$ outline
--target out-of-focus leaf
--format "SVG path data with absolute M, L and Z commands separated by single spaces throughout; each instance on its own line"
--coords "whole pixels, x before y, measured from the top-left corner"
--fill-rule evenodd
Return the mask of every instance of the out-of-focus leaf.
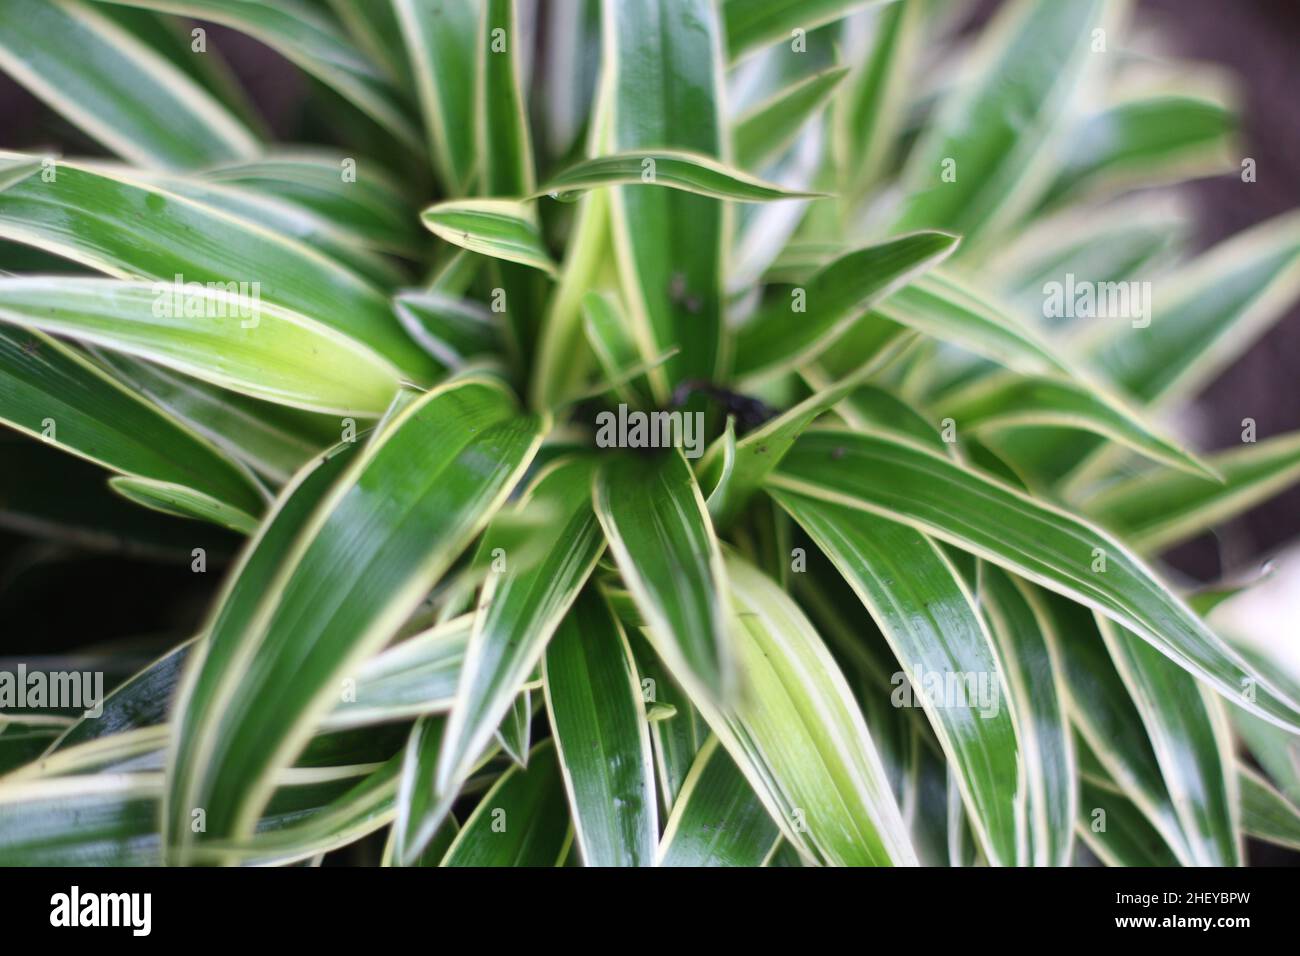
M 144 42 L 95 9 L 95 5 L 74 0 L 8 0 L 0 10 L 0 67 L 89 135 L 129 161 L 148 167 L 191 168 L 209 163 L 251 158 L 260 146 L 245 125 L 205 89 Z
M 247 515 L 259 515 L 265 503 L 250 475 L 222 453 L 218 448 L 138 395 L 70 349 L 41 334 L 0 328 L 0 422 L 120 473 L 190 488 Z
M 61 161 L 54 182 L 31 178 L 0 193 L 0 238 L 32 245 L 120 279 L 150 279 L 168 283 L 219 283 L 258 291 L 260 301 L 300 313 L 370 346 L 417 381 L 437 371 L 431 362 L 400 329 L 384 295 L 377 288 L 347 268 L 294 241 L 207 206 L 125 176 Z
M 0 321 L 40 330 L 138 357 L 255 398 L 304 409 L 341 414 L 377 415 L 387 406 L 402 377 L 397 368 L 371 348 L 297 312 L 222 288 L 93 278 L 0 278 Z
M 419 137 L 400 100 L 383 75 L 331 20 L 302 0 L 102 0 L 107 2 L 136 7 L 217 23 L 248 35 L 270 47 L 339 94 L 408 146 L 418 149 Z

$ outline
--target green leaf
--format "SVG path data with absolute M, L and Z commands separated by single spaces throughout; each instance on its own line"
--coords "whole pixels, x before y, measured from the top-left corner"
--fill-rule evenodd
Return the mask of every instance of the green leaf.
M 1104 779 L 1123 792 L 1138 814 L 1143 814 L 1180 865 L 1191 865 L 1192 854 L 1167 788 L 1143 720 L 1099 632 L 1097 616 L 1087 608 L 1050 593 L 1041 592 L 1051 625 L 1051 631 L 1062 662 L 1071 719 L 1077 731 L 1076 750 L 1081 775 Z M 1085 818 L 1092 808 L 1080 804 L 1080 815 Z
M 300 313 L 222 288 L 167 282 L 141 282 L 79 277 L 0 278 L 0 321 L 68 337 L 147 360 L 220 387 L 279 404 L 328 413 L 376 415 L 383 411 L 400 384 L 401 372 L 368 347 Z
M 1091 51 L 1094 28 L 1102 27 L 1108 0 L 1084 0 L 1044 4 L 1026 0 L 1003 5 L 997 21 L 984 32 L 967 68 L 913 150 L 902 178 L 908 197 L 893 230 L 944 229 L 964 235 L 969 246 L 1009 224 L 1032 207 L 1048 184 L 1039 170 L 1066 118 L 1087 67 L 1100 57 Z
M 453 841 L 441 866 L 505 866 L 546 867 L 559 865 L 569 848 L 572 839 L 559 764 L 553 742 L 547 739 L 536 746 L 529 757 L 527 771 L 513 764 L 484 796 Z
M 911 691 L 904 701 L 914 700 L 924 708 L 953 771 L 979 840 L 993 866 L 1026 862 L 1027 846 L 1024 841 L 1026 788 L 1013 713 L 1005 704 L 1009 696 L 995 646 L 957 569 L 927 537 L 907 527 L 862 511 L 775 491 L 772 495 L 799 523 L 843 575 L 883 633 L 903 669 Z M 891 696 L 897 706 L 899 689 Z
M 746 202 L 764 202 L 783 199 L 813 198 L 822 194 L 793 191 L 762 180 L 719 162 L 710 156 L 685 150 L 653 149 L 600 156 L 584 160 L 559 173 L 532 194 L 531 199 L 547 195 L 563 201 L 570 201 L 588 190 L 621 185 L 655 185 L 710 198 Z
M 1029 834 L 1034 866 L 1068 866 L 1073 852 L 1078 783 L 1071 731 L 1066 711 L 1066 688 L 1055 635 L 1046 609 L 1034 590 L 986 563 L 980 563 L 980 598 L 998 646 L 1010 697 L 1008 702 L 1017 714 L 1017 733 L 1028 785 Z
M 271 48 L 343 97 L 408 146 L 418 148 L 419 136 L 382 72 L 365 57 L 337 27 L 335 23 L 301 0 L 120 0 L 107 0 L 113 3 L 153 10 L 220 24 L 247 35 Z
M 934 232 L 913 234 L 847 253 L 819 271 L 807 283 L 800 296 L 792 294 L 775 298 L 740 332 L 736 346 L 736 373 L 741 376 L 773 375 L 814 359 L 855 322 L 864 312 L 952 254 L 960 239 L 954 236 Z
M 465 194 L 475 170 L 474 77 L 478 58 L 475 47 L 482 41 L 476 5 L 468 0 L 392 0 L 415 77 L 415 85 L 436 170 L 445 192 L 453 197 Z M 510 37 L 507 42 L 513 44 L 518 38 Z
M 1177 867 L 1179 862 L 1160 835 L 1126 794 L 1111 782 L 1084 775 L 1081 780 L 1079 831 L 1084 840 L 1097 856 L 1109 866 L 1132 867 Z
M 671 867 L 734 866 L 749 867 L 761 866 L 774 852 L 780 840 L 780 831 L 726 750 L 720 746 L 717 737 L 710 737 L 698 754 L 667 822 L 658 853 L 658 865 Z
M 423 292 L 403 292 L 393 298 L 393 307 L 404 328 L 428 353 L 449 369 L 460 369 L 469 359 L 496 353 L 500 345 L 500 329 L 491 312 L 477 302 L 432 290 Z
M 874 14 L 872 43 L 837 94 L 833 131 L 833 146 L 839 168 L 842 195 L 852 202 L 862 198 L 880 178 L 897 147 L 906 113 L 926 12 L 922 3 L 902 2 L 884 6 Z
M 1206 698 L 1198 682 L 1149 645 L 1127 631 L 1101 619 L 1097 624 L 1117 669 L 1140 713 L 1195 866 L 1235 866 L 1242 862 L 1232 746 L 1226 721 L 1217 701 Z
M 0 67 L 89 135 L 128 161 L 147 167 L 191 168 L 209 163 L 250 158 L 258 152 L 259 144 L 243 123 L 206 90 L 153 49 L 90 5 L 73 0 L 8 0 L 0 11 Z
M 42 335 L 0 328 L 0 422 L 119 473 L 190 488 L 247 515 L 259 514 L 265 504 L 252 478 L 211 443 L 142 398 L 72 350 Z
M 1206 463 L 1224 478 L 1219 482 L 1183 473 L 1169 472 L 1143 473 L 1132 478 L 1120 480 L 1084 502 L 1083 509 L 1088 515 L 1115 531 L 1140 552 L 1159 552 L 1234 517 L 1300 480 L 1300 433 L 1290 433 L 1209 456 Z
M 732 600 L 732 624 L 739 672 L 746 691 L 731 711 L 722 711 L 706 698 L 695 698 L 695 702 L 784 835 L 810 861 L 830 865 L 916 865 L 915 856 L 881 762 L 844 676 L 802 612 L 776 584 L 741 559 L 728 556 L 727 570 Z
M 1257 701 L 1245 700 L 1242 680 L 1257 678 L 1252 668 L 1216 636 L 1137 558 L 1105 532 L 1058 509 L 920 447 L 894 438 L 828 430 L 803 435 L 769 481 L 775 487 L 873 512 L 910 525 L 1096 609 L 1148 641 L 1181 666 L 1206 681 L 1236 703 L 1284 727 L 1300 728 L 1300 706 L 1262 680 L 1256 680 Z M 979 508 L 954 508 L 960 501 L 979 501 Z M 1102 557 L 1106 571 L 1092 570 Z
M 8 783 L 0 788 L 0 866 L 128 866 L 159 865 L 160 859 L 157 835 L 157 802 L 163 786 L 162 774 L 100 774 Z
M 422 221 L 429 230 L 445 241 L 481 254 L 533 267 L 549 274 L 557 273 L 557 267 L 550 257 L 530 206 L 520 202 L 497 199 L 475 199 L 443 202 L 425 209 L 421 214 Z
M 1252 836 L 1270 843 L 1300 851 L 1300 811 L 1276 790 L 1269 781 L 1242 763 L 1239 767 L 1242 824 L 1245 831 Z
M 372 440 L 307 517 L 288 494 L 281 512 L 254 545 L 205 633 L 203 651 L 191 664 L 178 700 L 166 828 L 170 846 L 181 851 L 194 839 L 186 822 L 193 808 L 207 808 L 207 840 L 246 837 L 269 793 L 270 775 L 301 748 L 337 693 L 338 681 L 386 641 L 501 504 L 541 443 L 542 422 L 515 414 L 510 399 L 497 384 L 469 379 L 449 383 L 408 406 Z M 245 600 L 242 588 L 277 553 L 275 586 L 259 600 Z M 338 548 L 346 548 L 349 560 L 337 562 Z
M 533 158 L 520 73 L 526 34 L 517 29 L 517 0 L 483 0 L 477 40 L 478 98 L 478 154 L 481 165 L 480 190 L 488 196 L 522 196 L 532 193 L 534 182 Z M 447 29 L 444 21 L 439 29 Z
M 252 515 L 210 496 L 181 485 L 149 479 L 121 476 L 109 479 L 109 485 L 115 492 L 142 506 L 173 515 L 207 521 L 246 535 L 254 533 L 258 526 L 258 519 Z
M 611 195 L 613 244 L 627 304 L 643 360 L 649 361 L 676 346 L 681 351 L 649 376 L 657 398 L 662 404 L 680 381 L 692 379 L 717 380 L 723 368 L 722 272 L 725 229 L 723 205 L 713 199 L 676 190 L 618 187 Z M 717 8 L 711 0 L 627 0 L 603 6 L 606 118 L 597 152 L 619 155 L 647 150 L 684 150 L 725 159 L 720 101 L 720 40 Z
M 619 607 L 619 616 L 633 651 L 644 697 L 650 698 L 647 702 L 647 711 L 672 709 L 672 715 L 663 719 L 652 719 L 650 725 L 662 806 L 666 812 L 672 808 L 698 753 L 709 734 L 708 727 L 686 693 L 674 679 L 643 635 L 644 624 L 627 592 L 612 593 L 606 590 L 606 597 Z
M 647 634 L 657 653 L 694 700 L 728 701 L 735 690 L 732 651 L 725 606 L 726 578 L 719 546 L 698 485 L 683 455 L 675 449 L 652 458 L 624 455 L 608 460 L 597 473 L 594 490 L 594 507 L 625 583 L 649 625 Z
M 1173 274 L 1162 276 L 1158 287 L 1168 292 L 1157 298 L 1149 326 L 1117 336 L 1102 324 L 1088 338 L 1093 362 L 1118 385 L 1144 403 L 1167 402 L 1193 394 L 1237 358 L 1275 320 L 1291 306 L 1300 290 L 1300 216 L 1287 214 L 1233 236 Z
M 759 48 L 791 37 L 792 30 L 798 29 L 807 32 L 826 23 L 834 21 L 857 9 L 877 3 L 882 0 L 723 0 L 722 5 L 728 56 L 732 60 L 736 60 Z
M 518 690 L 530 677 L 546 646 L 594 568 L 604 547 L 592 509 L 590 488 L 592 465 L 589 459 L 568 459 L 553 464 L 538 477 L 517 508 L 519 514 L 531 508 L 545 508 L 551 519 L 533 536 L 544 549 L 544 558 L 529 567 L 512 567 L 513 556 L 505 550 L 506 569 L 490 574 L 481 594 L 455 700 L 437 759 L 436 773 L 426 783 L 438 796 L 453 797 L 507 712 Z M 436 816 L 413 822 L 416 829 L 400 844 L 401 856 L 409 859 L 437 827 Z
M 437 368 L 400 329 L 382 292 L 347 268 L 298 243 L 207 206 L 122 175 L 62 161 L 52 183 L 33 178 L 0 192 L 0 237 L 32 245 L 120 279 L 148 279 L 188 283 L 248 284 L 249 293 L 258 288 L 260 301 L 300 313 L 370 346 L 414 380 L 428 379 Z
M 277 486 L 282 485 L 312 456 L 339 439 L 344 424 L 336 418 L 302 412 L 298 410 L 252 399 L 172 372 L 157 365 L 133 359 L 123 354 L 92 349 L 94 357 L 133 389 L 184 422 Z
M 1093 191 L 1117 192 L 1123 189 L 1227 172 L 1236 162 L 1229 158 L 1229 148 L 1237 123 L 1234 111 L 1224 102 L 1203 96 L 1172 92 L 1130 97 L 1084 119 L 1070 137 L 1071 147 L 1065 154 L 1065 161 L 1044 202 L 1054 204 Z
M 1155 461 L 1210 480 L 1217 480 L 1217 475 L 1210 466 L 1144 421 L 1140 413 L 1125 406 L 1122 400 L 1093 384 L 1046 376 L 1015 376 L 1006 374 L 986 377 L 935 402 L 941 417 L 951 417 L 961 429 L 980 433 L 1020 427 L 1058 427 L 1083 429 L 1124 445 Z
M 323 152 L 274 152 L 254 160 L 222 164 L 208 169 L 202 175 L 205 180 L 239 186 L 280 200 L 311 212 L 357 236 L 360 241 L 380 251 L 409 255 L 418 252 L 421 246 L 421 233 L 409 213 L 410 202 L 399 185 L 391 180 L 378 164 L 368 159 Z
M 599 594 L 589 590 L 574 606 L 547 647 L 542 670 L 548 711 L 570 806 L 578 851 L 585 866 L 652 866 L 659 831 L 650 738 L 641 691 L 630 647 L 616 618 Z
M 805 124 L 825 106 L 838 85 L 849 71 L 845 66 L 820 72 L 787 86 L 768 99 L 750 108 L 733 122 L 731 134 L 737 165 L 744 169 L 758 169 L 785 150 L 794 141 Z
M 1008 311 L 949 275 L 933 273 L 922 277 L 880 304 L 868 320 L 884 318 L 914 329 L 939 340 L 951 343 L 1017 370 L 1028 373 L 1046 371 L 1071 372 L 1070 367 L 1054 348 L 1032 329 L 1014 318 Z

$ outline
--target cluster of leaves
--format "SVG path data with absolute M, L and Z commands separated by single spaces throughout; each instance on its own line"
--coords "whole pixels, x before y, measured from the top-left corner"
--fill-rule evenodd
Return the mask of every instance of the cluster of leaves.
M 105 538 L 162 553 L 214 524 L 247 536 L 199 632 L 117 686 L 96 718 L 14 711 L 0 717 L 0 863 L 296 863 L 386 833 L 384 861 L 402 865 L 587 865 L 1238 864 L 1245 833 L 1300 846 L 1300 688 L 1271 661 L 1225 642 L 1203 617 L 1233 586 L 1183 595 L 1158 566 L 1159 552 L 1237 514 L 1300 476 L 1300 435 L 1276 436 L 1204 458 L 1165 430 L 1173 410 L 1246 348 L 1293 299 L 1300 281 L 1300 221 L 1271 221 L 1187 262 L 1180 210 L 1137 189 L 1237 169 L 1231 103 L 1201 70 L 1140 51 L 1115 0 L 1009 0 L 977 38 L 954 35 L 964 5 L 943 0 L 113 0 L 6 0 L 0 7 L 0 67 L 115 159 L 0 155 L 0 421 L 32 438 L 5 444 L 3 511 L 31 529 L 81 522 Z M 273 143 L 223 62 L 212 24 L 253 37 L 295 65 L 309 82 L 311 119 L 336 147 L 287 150 Z M 702 457 L 595 447 L 595 413 L 618 406 L 702 415 L 711 439 Z M 1152 319 L 1042 320 L 1045 284 L 1073 273 L 1097 283 L 1149 281 L 1159 290 Z M 100 465 L 74 515 L 45 479 L 77 465 L 59 451 Z M 1271 780 L 1242 763 L 1241 740 Z M 157 511 L 197 520 L 159 527 Z

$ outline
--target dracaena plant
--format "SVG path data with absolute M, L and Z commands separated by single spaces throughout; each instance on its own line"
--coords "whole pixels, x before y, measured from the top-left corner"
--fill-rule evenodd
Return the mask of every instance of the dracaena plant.
M 1300 222 L 1270 221 L 1191 259 L 1184 216 L 1159 187 L 1207 173 L 1253 183 L 1227 89 L 1213 74 L 1141 49 L 1122 6 L 1105 0 L 1007 1 L 984 30 L 957 32 L 963 4 L 918 0 L 391 0 L 6 0 L 0 7 L 0 68 L 62 118 L 63 147 L 0 156 L 0 420 L 26 437 L 5 442 L 4 512 L 26 529 L 127 546 L 213 577 L 203 622 L 80 716 L 8 703 L 0 724 L 0 863 L 296 863 L 358 844 L 396 865 L 1013 865 L 1242 863 L 1244 833 L 1298 845 L 1300 689 L 1272 659 L 1228 643 L 1204 617 L 1238 582 L 1190 592 L 1161 563 L 1161 552 L 1240 513 L 1300 476 L 1300 435 L 1248 435 L 1240 448 L 1201 455 L 1174 431 L 1177 410 L 1290 306 L 1300 273 Z M 270 47 L 305 77 L 305 129 L 331 146 L 275 142 L 221 55 L 236 32 Z

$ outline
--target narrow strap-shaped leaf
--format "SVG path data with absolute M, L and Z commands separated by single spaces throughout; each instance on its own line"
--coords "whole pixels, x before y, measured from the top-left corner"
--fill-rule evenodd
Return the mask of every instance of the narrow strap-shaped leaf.
M 728 55 L 734 61 L 761 47 L 791 38 L 793 29 L 811 32 L 814 28 L 838 19 L 858 8 L 881 2 L 883 0 L 723 0 L 722 4 Z
M 903 668 L 913 701 L 923 707 L 956 774 L 957 785 L 970 811 L 970 820 L 992 865 L 1011 865 L 1026 861 L 1025 812 L 1027 793 L 1024 768 L 1009 696 L 994 642 L 956 568 L 929 539 L 912 528 L 860 511 L 774 490 L 774 497 L 804 528 L 850 584 L 880 628 Z
M 717 380 L 723 366 L 722 280 L 724 237 L 724 208 L 717 200 L 672 189 L 618 188 L 611 194 L 613 232 L 619 270 L 643 360 L 648 361 L 676 346 L 678 353 L 649 377 L 661 403 L 683 379 Z M 708 0 L 606 0 L 603 9 L 605 78 L 610 116 L 600 151 L 618 154 L 648 149 L 686 150 L 725 159 L 720 100 L 721 42 L 716 4 Z M 657 164 L 638 169 L 638 177 L 647 168 L 658 178 Z
M 1300 292 L 1300 215 L 1287 214 L 1237 234 L 1191 262 L 1185 267 L 1160 279 L 1158 287 L 1169 291 L 1154 300 L 1149 326 L 1121 335 L 1107 335 L 1101 324 L 1092 338 L 1091 358 L 1118 385 L 1144 403 L 1169 402 L 1192 393 L 1234 361 L 1268 326 L 1288 309 Z
M 454 796 L 508 710 L 520 686 L 528 680 L 552 635 L 584 585 L 603 549 L 599 526 L 591 508 L 590 489 L 592 466 L 587 458 L 559 461 L 541 474 L 518 508 L 545 508 L 551 517 L 534 537 L 544 547 L 542 560 L 522 569 L 512 569 L 510 550 L 505 549 L 506 570 L 490 573 L 480 600 L 447 729 L 440 746 L 434 778 L 420 782 L 439 795 Z M 415 820 L 416 829 L 400 844 L 405 857 L 419 851 L 419 843 L 434 831 L 437 820 Z
M 42 160 L 20 154 L 2 154 L 0 158 L 0 192 L 21 181 L 37 173 L 42 168 Z
M 1141 715 L 1174 808 L 1178 816 L 1195 864 L 1203 866 L 1231 866 L 1240 864 L 1238 800 L 1231 743 L 1224 715 L 1215 711 L 1218 701 L 1205 699 L 1199 683 L 1148 644 L 1104 619 L 1097 624 L 1117 669 Z
M 364 242 L 379 250 L 408 255 L 418 251 L 421 237 L 418 227 L 409 216 L 409 202 L 398 185 L 372 160 L 323 152 L 273 152 L 254 160 L 221 164 L 204 171 L 203 177 L 211 181 L 236 185 L 276 198 L 312 212 L 361 238 Z
M 201 86 L 152 48 L 88 4 L 74 0 L 11 0 L 0 11 L 0 66 L 61 114 L 118 155 L 143 166 L 191 168 L 209 163 L 251 157 L 259 148 L 255 138 L 241 121 Z
M 258 520 L 254 515 L 193 489 L 179 484 L 129 476 L 119 476 L 109 479 L 109 486 L 120 495 L 142 506 L 177 516 L 207 521 L 246 535 L 256 531 Z
M 217 23 L 250 36 L 275 50 L 300 68 L 338 93 L 411 148 L 419 148 L 419 135 L 384 76 L 331 20 L 301 0 L 107 0 L 111 2 Z
M 335 684 L 390 636 L 504 500 L 541 442 L 541 421 L 515 414 L 509 396 L 496 384 L 468 379 L 447 384 L 408 406 L 373 440 L 305 520 L 298 518 L 266 594 L 251 610 L 223 605 L 207 630 L 204 655 L 193 660 L 179 698 L 167 823 L 174 847 L 194 839 L 185 823 L 193 809 L 207 809 L 207 839 L 237 839 L 247 834 L 268 793 L 268 775 L 293 757 L 336 693 Z M 350 558 L 341 565 L 335 558 L 342 546 Z M 284 534 L 273 524 L 277 543 Z
M 423 292 L 405 292 L 393 297 L 393 307 L 404 328 L 430 354 L 449 369 L 459 369 L 469 359 L 495 352 L 499 347 L 501 331 L 491 312 L 476 302 L 432 290 Z
M 477 40 L 478 100 L 478 147 L 481 193 L 490 196 L 522 196 L 532 193 L 534 181 L 533 154 L 525 110 L 521 77 L 521 60 L 527 37 L 517 26 L 517 0 L 482 0 Z
M 1290 433 L 1209 456 L 1206 462 L 1224 477 L 1222 482 L 1180 473 L 1162 472 L 1121 480 L 1083 503 L 1083 508 L 1089 515 L 1121 535 L 1141 552 L 1158 552 L 1228 520 L 1300 480 L 1300 433 Z
M 160 857 L 157 833 L 157 804 L 163 783 L 161 774 L 98 774 L 83 776 L 13 783 L 0 787 L 0 866 L 130 866 L 159 865 Z
M 1152 571 L 1107 533 L 1062 511 L 920 447 L 895 438 L 828 430 L 806 434 L 797 442 L 769 481 L 775 486 L 881 514 L 906 523 L 1092 607 L 1131 630 L 1240 705 L 1282 726 L 1300 729 L 1300 706 L 1261 678 L 1156 578 Z M 1257 687 L 1256 701 L 1249 701 L 1242 691 L 1248 686 Z M 979 507 L 959 508 L 961 502 L 978 501 Z
M 727 558 L 738 669 L 746 691 L 731 710 L 723 711 L 705 697 L 694 700 L 786 839 L 808 860 L 827 865 L 915 865 L 916 859 L 882 764 L 843 674 L 805 616 L 780 587 L 742 559 Z
M 1095 28 L 1102 27 L 1108 0 L 1081 0 L 1046 4 L 1019 0 L 1002 7 L 998 21 L 982 34 L 981 48 L 972 55 L 968 70 L 912 152 L 903 178 L 909 197 L 894 227 L 903 231 L 924 228 L 947 229 L 963 234 L 972 243 L 1031 208 L 1048 184 L 1035 170 L 1043 161 L 1044 149 L 1063 123 L 1084 71 L 1099 55 L 1091 52 Z
M 877 315 L 917 330 L 934 338 L 958 345 L 976 354 L 1023 372 L 1070 371 L 1068 363 L 1041 335 L 999 306 L 949 275 L 929 274 L 901 290 L 877 307 Z
M 1207 464 L 1144 421 L 1140 413 L 1126 407 L 1118 397 L 1109 395 L 1097 385 L 1050 377 L 1000 375 L 980 380 L 954 394 L 945 396 L 935 404 L 942 417 L 951 417 L 959 427 L 978 431 L 1022 427 L 1060 427 L 1084 429 L 1118 442 L 1157 462 L 1212 480 L 1217 477 Z
M 397 368 L 369 347 L 299 313 L 241 293 L 234 282 L 234 290 L 167 281 L 145 282 L 73 277 L 0 277 L 0 321 L 72 338 L 154 362 L 209 383 L 278 404 L 329 413 L 376 415 L 386 408 L 402 377 Z
M 798 288 L 765 306 L 741 332 L 737 340 L 735 368 L 738 375 L 774 374 L 814 359 L 873 304 L 890 295 L 951 254 L 960 240 L 944 233 L 916 233 L 845 254 L 814 275 L 804 288 Z
M 395 8 L 415 78 L 416 89 L 436 169 L 445 192 L 453 196 L 464 195 L 475 170 L 474 97 L 475 50 L 479 27 L 478 6 L 470 0 L 392 0 Z
M 1241 763 L 1238 776 L 1241 795 L 1242 828 L 1252 837 L 1295 850 L 1300 850 L 1300 810 L 1279 793 L 1267 779 L 1245 765 Z
M 170 371 L 156 364 L 135 360 L 121 353 L 91 349 L 96 359 L 123 381 L 271 481 L 276 486 L 282 485 L 312 456 L 339 439 L 346 422 L 248 398 Z
M 1181 865 L 1191 865 L 1192 854 L 1160 771 L 1160 767 L 1141 716 L 1100 635 L 1095 614 L 1087 608 L 1053 594 L 1040 592 L 1049 618 L 1051 632 L 1061 656 L 1070 720 L 1076 730 L 1076 750 L 1080 774 L 1109 780 L 1148 821 Z M 1080 806 L 1081 820 L 1088 809 Z
M 1103 782 L 1086 774 L 1081 779 L 1078 832 L 1097 856 L 1109 866 L 1130 867 L 1177 867 L 1179 862 L 1161 836 L 1126 794 L 1109 781 Z
M 651 149 L 600 156 L 582 161 L 555 175 L 536 191 L 533 198 L 545 195 L 568 201 L 591 189 L 624 185 L 657 185 L 710 198 L 746 202 L 763 202 L 784 199 L 811 198 L 822 194 L 794 191 L 762 180 L 724 164 L 709 156 L 684 150 Z
M 531 724 L 533 715 L 532 692 L 526 687 L 513 700 L 510 708 L 495 732 L 495 738 L 508 757 L 517 764 L 526 768 L 528 755 L 531 745 Z
M 446 201 L 427 208 L 421 214 L 422 221 L 429 230 L 443 240 L 481 254 L 529 266 L 552 274 L 558 271 L 547 250 L 531 208 L 525 204 L 511 200 L 492 199 Z
M 436 368 L 401 330 L 383 293 L 354 272 L 299 243 L 213 208 L 119 173 L 59 161 L 52 183 L 33 178 L 0 192 L 0 237 L 38 247 L 120 279 L 144 279 L 188 283 L 244 283 L 259 290 L 260 301 L 296 311 L 371 346 L 416 381 L 434 374 Z
M 640 363 L 640 356 L 623 311 L 609 296 L 594 292 L 588 294 L 582 299 L 583 326 L 587 341 L 595 355 L 606 380 L 618 396 L 630 406 L 640 408 L 648 405 L 648 388 L 639 391 L 633 381 L 644 383 L 644 378 L 630 374 Z
M 985 562 L 980 567 L 980 597 L 999 646 L 1012 706 L 1018 713 L 1017 731 L 1028 783 L 1029 833 L 1034 866 L 1067 866 L 1072 857 L 1078 788 L 1078 778 L 1070 724 L 1066 710 L 1064 677 L 1049 617 L 1034 590 Z
M 567 807 L 558 758 L 552 740 L 545 740 L 533 748 L 526 770 L 513 764 L 483 797 L 452 842 L 441 866 L 508 866 L 549 867 L 559 865 L 571 841 Z
M 716 701 L 728 700 L 736 689 L 725 605 L 726 577 L 716 536 L 696 479 L 681 452 L 675 448 L 652 459 L 627 454 L 607 461 L 595 476 L 594 507 L 624 580 L 648 625 L 648 636 L 661 658 L 695 701 L 704 696 Z
M 744 776 L 715 736 L 710 738 L 700 750 L 684 783 L 659 845 L 658 865 L 671 867 L 732 866 L 753 867 L 762 865 L 775 849 L 780 839 L 780 831 Z
M 1229 159 L 1230 140 L 1238 124 L 1233 110 L 1220 99 L 1175 92 L 1130 97 L 1084 119 L 1069 140 L 1078 145 L 1067 151 L 1065 163 L 1044 200 L 1053 204 L 1085 192 L 1103 188 L 1112 192 L 1171 179 L 1184 180 L 1199 174 L 1209 175 L 1226 171 L 1234 161 Z
M 858 201 L 880 177 L 897 146 L 906 112 L 926 12 L 923 4 L 900 2 L 883 6 L 873 17 L 874 32 L 870 47 L 837 93 L 834 117 L 834 146 L 840 167 L 841 193 L 850 201 Z
M 585 866 L 653 866 L 659 830 L 651 746 L 644 704 L 630 647 L 617 620 L 600 594 L 590 590 L 577 601 L 547 647 L 542 663 L 546 702 L 571 811 L 577 847 Z
M 732 142 L 737 165 L 745 169 L 757 169 L 788 147 L 808 120 L 826 105 L 837 86 L 849 71 L 844 66 L 820 72 L 790 85 L 767 100 L 752 107 L 734 121 L 732 127 Z
M 120 473 L 192 488 L 247 515 L 258 515 L 265 504 L 251 476 L 208 441 L 70 349 L 44 335 L 0 327 L 0 422 Z

